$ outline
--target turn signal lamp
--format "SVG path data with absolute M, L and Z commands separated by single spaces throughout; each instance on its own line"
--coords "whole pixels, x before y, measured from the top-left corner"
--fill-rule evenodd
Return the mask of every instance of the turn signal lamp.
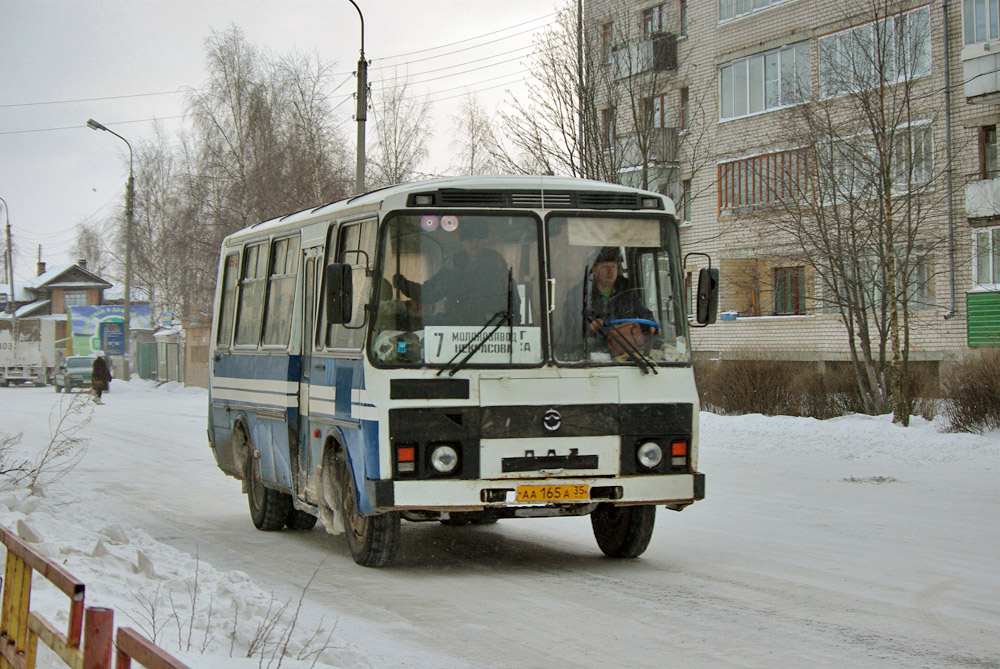
M 397 448 L 397 464 L 399 472 L 413 472 L 415 469 L 415 448 L 412 446 L 402 446 Z
M 675 467 L 683 467 L 686 463 L 688 452 L 688 444 L 685 440 L 671 441 L 671 465 Z

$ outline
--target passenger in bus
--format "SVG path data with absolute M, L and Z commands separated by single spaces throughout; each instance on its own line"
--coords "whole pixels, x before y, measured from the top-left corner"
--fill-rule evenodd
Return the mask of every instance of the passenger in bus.
M 394 274 L 393 285 L 404 295 L 421 303 L 426 324 L 445 325 L 483 326 L 499 312 L 507 312 L 509 292 L 513 323 L 519 323 L 520 301 L 516 285 L 508 285 L 509 267 L 501 254 L 488 246 L 488 229 L 485 223 L 467 219 L 461 221 L 457 231 L 460 241 L 460 249 L 446 260 L 442 268 L 422 284 L 408 279 L 401 274 Z M 430 306 L 441 302 L 442 309 L 436 314 L 430 314 Z

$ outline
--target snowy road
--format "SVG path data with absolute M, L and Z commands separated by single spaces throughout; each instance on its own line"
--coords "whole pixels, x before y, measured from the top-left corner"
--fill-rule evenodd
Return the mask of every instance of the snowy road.
M 205 393 L 191 388 L 171 392 L 117 382 L 85 430 L 92 440 L 84 460 L 69 477 L 49 487 L 45 503 L 97 531 L 110 523 L 136 528 L 222 572 L 244 572 L 255 585 L 282 598 L 296 598 L 317 567 L 301 617 L 337 622 L 325 666 L 384 667 L 728 666 L 749 667 L 1000 667 L 1000 433 L 983 436 L 943 434 L 922 421 L 907 431 L 880 418 L 853 417 L 824 422 L 803 419 L 703 416 L 701 470 L 707 474 L 707 498 L 680 514 L 660 509 L 651 546 L 640 560 L 619 561 L 604 558 L 593 541 L 588 518 L 507 520 L 492 526 L 455 528 L 433 523 L 403 525 L 400 559 L 393 569 L 369 570 L 353 564 L 343 538 L 329 536 L 320 528 L 308 533 L 262 533 L 253 529 L 239 483 L 217 471 L 205 438 Z M 43 436 L 50 408 L 61 399 L 50 389 L 0 388 L 1 432 Z M 132 597 L 125 584 L 99 577 L 100 566 L 81 562 L 71 570 L 88 572 L 88 599 L 123 608 Z M 0 521 L 7 525 L 26 512 L 10 510 Z

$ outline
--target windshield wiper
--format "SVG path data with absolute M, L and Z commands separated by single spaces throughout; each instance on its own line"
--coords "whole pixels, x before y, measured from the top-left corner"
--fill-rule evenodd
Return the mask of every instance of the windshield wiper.
M 508 274 L 507 307 L 506 311 L 499 311 L 491 317 L 473 337 L 460 348 L 452 358 L 436 375 L 440 376 L 446 369 L 449 376 L 453 376 L 466 365 L 471 358 L 475 355 L 506 321 L 509 325 L 509 341 L 511 361 L 513 354 L 513 343 L 512 339 L 513 325 L 512 301 L 513 289 L 512 271 L 509 267 Z M 450 367 L 467 349 L 468 353 L 453 367 Z M 487 336 L 479 338 L 491 325 L 492 329 Z
M 615 333 L 613 334 L 609 325 L 603 323 L 601 334 L 604 336 L 605 340 L 610 342 L 613 336 L 616 343 L 620 345 L 630 360 L 634 362 L 639 367 L 641 374 L 647 374 L 650 370 L 654 374 L 658 374 L 657 366 L 655 362 L 647 356 L 626 337 Z

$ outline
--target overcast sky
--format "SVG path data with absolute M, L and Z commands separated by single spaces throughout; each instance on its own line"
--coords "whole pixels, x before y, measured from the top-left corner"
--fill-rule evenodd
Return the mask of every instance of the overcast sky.
M 360 22 L 356 9 L 346 0 L 0 0 L 0 197 L 7 201 L 15 249 L 15 281 L 34 276 L 39 244 L 48 266 L 72 261 L 76 227 L 81 221 L 102 222 L 121 210 L 128 171 L 127 146 L 111 134 L 89 130 L 84 123 L 92 117 L 126 138 L 136 147 L 154 134 L 152 119 L 160 119 L 172 133 L 184 123 L 184 91 L 206 81 L 204 41 L 209 34 L 237 24 L 251 43 L 272 53 L 314 52 L 334 67 L 334 104 L 341 102 L 346 137 L 355 137 L 349 96 L 357 86 L 352 77 L 359 56 Z M 430 97 L 436 133 L 425 172 L 444 172 L 449 168 L 449 132 L 454 108 L 469 89 L 491 110 L 508 94 L 523 93 L 533 32 L 552 21 L 560 0 L 356 0 L 365 17 L 365 54 L 372 63 L 369 78 L 376 87 L 381 67 L 405 66 L 417 91 Z

